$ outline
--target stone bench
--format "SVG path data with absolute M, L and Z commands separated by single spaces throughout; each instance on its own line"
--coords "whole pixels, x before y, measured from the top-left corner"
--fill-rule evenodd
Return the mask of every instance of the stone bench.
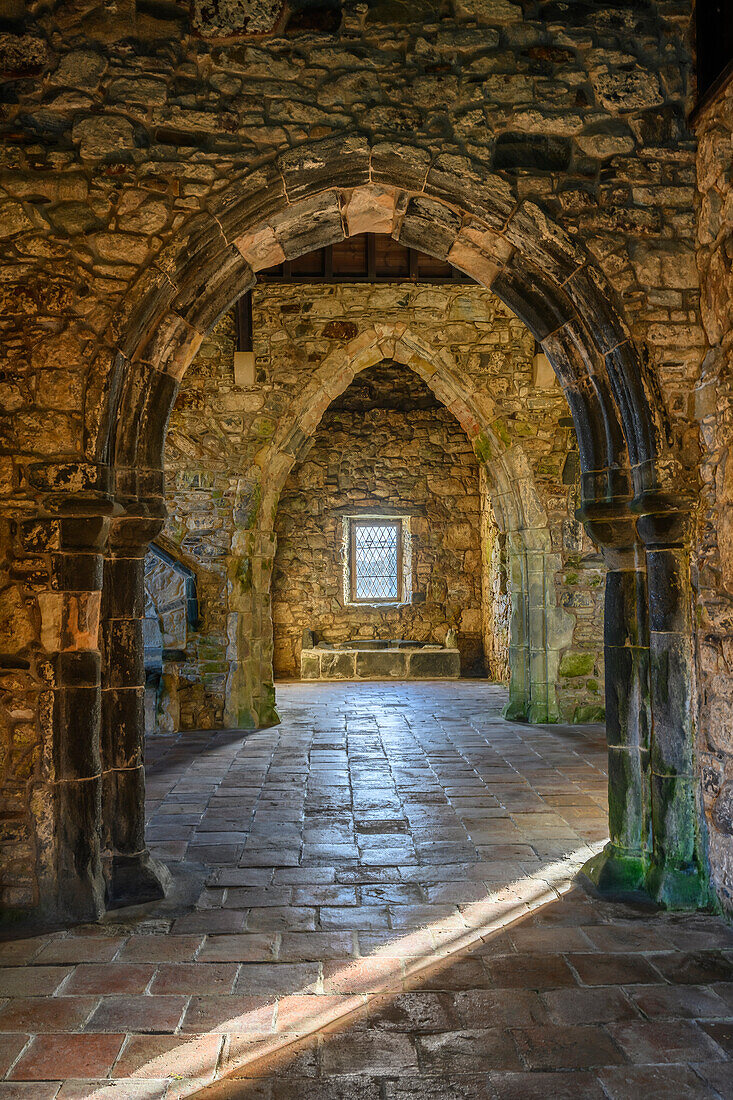
M 337 648 L 304 648 L 301 652 L 301 680 L 413 680 L 458 679 L 460 675 L 460 650 L 437 647 L 403 644 L 374 648 L 368 643 L 355 643 L 353 647 L 341 645 Z

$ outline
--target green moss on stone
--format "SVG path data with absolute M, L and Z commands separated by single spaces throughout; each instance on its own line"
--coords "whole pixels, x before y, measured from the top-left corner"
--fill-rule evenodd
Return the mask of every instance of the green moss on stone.
M 506 446 L 509 446 L 511 442 L 511 436 L 504 421 L 502 419 L 498 419 L 493 422 L 492 427 L 496 434 Z
M 597 705 L 585 705 L 576 707 L 572 719 L 573 724 L 580 724 L 602 722 L 605 720 L 605 710 L 603 706 Z
M 281 720 L 276 709 L 275 700 L 275 690 L 274 686 L 271 682 L 263 685 L 264 695 L 258 704 L 257 709 L 257 723 L 260 728 L 267 728 L 279 724 Z
M 609 843 L 602 851 L 588 861 L 582 868 L 582 872 L 596 887 L 602 895 L 622 897 L 631 894 L 643 895 L 645 891 L 645 877 L 647 869 L 647 863 L 642 853 L 626 852 Z
M 474 442 L 474 451 L 479 462 L 487 462 L 491 460 L 493 456 L 493 452 L 490 441 L 485 433 L 481 432 L 476 438 Z
M 259 483 L 253 489 L 250 505 L 247 514 L 245 525 L 247 529 L 251 529 L 255 525 L 261 502 L 261 487 Z
M 559 668 L 559 673 L 562 678 L 571 678 L 583 676 L 587 676 L 593 672 L 595 664 L 595 655 L 592 653 L 583 653 L 575 651 L 568 651 L 562 657 Z
M 242 557 L 235 560 L 232 572 L 232 580 L 239 588 L 240 592 L 247 592 L 251 590 L 252 586 L 252 563 L 250 557 Z
M 276 429 L 276 422 L 266 417 L 260 417 L 253 424 L 252 429 L 254 436 L 257 440 L 264 441 L 269 440 L 273 436 Z

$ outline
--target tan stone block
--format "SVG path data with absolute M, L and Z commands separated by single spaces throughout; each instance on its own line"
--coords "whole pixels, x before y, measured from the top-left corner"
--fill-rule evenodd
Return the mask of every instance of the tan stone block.
M 5 495 L 13 492 L 14 482 L 13 476 L 14 474 L 14 467 L 12 459 L 8 456 L 0 456 L 0 494 Z
M 43 370 L 38 377 L 38 400 L 40 405 L 47 408 L 54 408 L 67 411 L 74 411 L 80 407 L 82 398 L 84 378 L 81 371 L 63 370 Z
M 517 5 L 510 0 L 457 0 L 455 7 L 457 14 L 464 18 L 473 18 L 480 23 L 512 25 L 518 21 Z
M 470 276 L 483 286 L 490 287 L 501 269 L 501 261 L 496 259 L 494 255 L 488 253 L 465 235 L 465 230 L 462 230 L 452 247 L 447 258 L 449 263 Z
M 344 204 L 344 215 L 347 227 L 347 235 L 352 236 L 363 233 L 391 234 L 395 226 L 397 190 L 373 184 L 352 189 Z
M 33 227 L 33 223 L 27 215 L 23 207 L 20 203 L 5 203 L 0 206 L 0 238 L 10 237 L 16 234 L 27 231 Z
M 139 233 L 147 235 L 159 232 L 168 222 L 170 215 L 169 207 L 164 201 L 147 200 L 144 194 L 129 191 L 123 198 L 117 208 L 117 224 L 124 231 L 128 233 Z
M 446 530 L 444 540 L 444 545 L 452 549 L 461 550 L 468 550 L 475 544 L 476 538 L 475 530 L 471 524 L 467 523 L 451 523 Z
M 7 413 L 11 413 L 18 410 L 26 403 L 26 399 L 20 386 L 12 382 L 0 382 L 0 411 Z
M 39 594 L 37 598 L 41 616 L 41 643 L 48 652 L 91 649 L 97 649 L 100 611 L 101 592 L 92 592 L 79 594 L 58 592 L 45 592 Z
M 148 243 L 146 239 L 140 236 L 126 233 L 117 232 L 113 233 L 101 233 L 90 235 L 88 239 L 102 259 L 117 262 L 122 261 L 135 265 L 142 264 L 148 255 Z
M 9 587 L 0 592 L 0 645 L 8 652 L 22 649 L 36 639 L 36 633 L 30 609 L 23 599 L 18 587 Z
M 72 130 L 72 139 L 79 143 L 81 160 L 97 161 L 112 158 L 116 155 L 124 154 L 134 148 L 134 133 L 132 124 L 126 119 L 120 116 L 96 116 L 83 118 L 75 124 Z
M 86 199 L 89 191 L 89 182 L 82 174 L 73 172 L 57 173 L 50 176 L 37 171 L 25 179 L 16 171 L 0 173 L 0 187 L 9 194 L 22 198 L 42 196 L 53 202 L 72 201 L 82 201 Z
M 356 374 L 381 361 L 384 357 L 379 346 L 372 345 L 350 359 L 352 368 Z
M 273 231 L 268 225 L 243 235 L 236 239 L 234 243 L 237 248 L 250 265 L 253 271 L 259 271 L 281 264 L 285 258 L 284 252 Z

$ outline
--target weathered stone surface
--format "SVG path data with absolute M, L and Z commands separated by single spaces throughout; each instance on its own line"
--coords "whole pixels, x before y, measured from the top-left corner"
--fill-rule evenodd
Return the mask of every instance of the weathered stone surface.
M 439 257 L 449 254 L 480 279 L 491 280 L 554 354 L 580 438 L 586 497 L 600 502 L 658 487 L 691 500 L 694 667 L 699 759 L 731 776 L 715 754 L 729 741 L 731 495 L 727 483 L 730 353 L 730 96 L 727 90 L 698 122 L 700 302 L 690 259 L 696 224 L 687 13 L 659 0 L 609 9 L 601 3 L 529 5 L 500 0 L 347 6 L 333 14 L 256 0 L 157 5 L 118 0 L 117 5 L 30 5 L 20 20 L 15 2 L 0 37 L 4 258 L 0 280 L 2 415 L 3 558 L 30 614 L 35 638 L 23 648 L 42 654 L 40 607 L 56 638 L 56 611 L 87 615 L 91 602 L 55 603 L 64 569 L 24 548 L 17 524 L 28 518 L 127 510 L 159 522 L 163 514 L 162 450 L 169 406 L 194 350 L 251 279 L 251 271 L 333 240 L 350 230 L 389 232 Z M 433 342 L 459 363 L 458 380 L 399 333 L 341 342 L 342 363 L 316 380 L 325 325 L 344 316 L 330 301 L 299 343 L 285 318 L 277 385 L 258 362 L 260 390 L 225 385 L 213 424 L 194 405 L 213 482 L 180 484 L 175 491 L 210 494 L 215 507 L 188 524 L 187 505 L 170 518 L 174 541 L 211 560 L 208 638 L 217 640 L 211 658 L 195 655 L 188 717 L 206 719 L 228 683 L 235 721 L 272 721 L 268 584 L 274 551 L 271 518 L 292 458 L 303 450 L 344 376 L 397 353 L 424 377 L 434 365 L 436 393 L 459 419 L 492 478 L 495 506 L 516 541 L 514 570 L 532 631 L 551 620 L 561 644 L 526 666 L 537 689 L 543 660 L 556 669 L 565 648 L 593 650 L 600 622 L 598 589 L 588 584 L 590 551 L 557 518 L 583 502 L 559 474 L 570 445 L 560 417 L 551 425 L 524 373 L 510 370 L 501 343 L 482 349 L 465 302 L 446 306 L 429 289 L 421 316 L 431 315 Z M 23 851 L 42 853 L 34 886 L 10 876 L 6 898 L 57 899 L 53 868 L 65 868 L 64 898 L 85 897 L 77 912 L 96 917 L 100 904 L 99 790 L 72 784 L 63 795 L 32 765 L 24 802 Z M 53 705 L 40 701 L 48 673 L 20 649 L 38 694 L 33 723 L 50 752 L 61 732 Z M 79 858 L 59 863 L 47 822 L 63 809 L 62 819 L 78 823 Z M 722 896 L 731 877 L 729 838 L 711 823 L 710 850 Z M 182 431 L 169 451 L 183 482 L 201 458 Z M 395 306 L 375 295 L 376 325 L 392 324 Z M 470 220 L 478 233 L 494 232 L 496 249 L 467 239 Z M 302 413 L 287 431 L 288 404 L 297 395 Z M 238 447 L 235 478 L 225 471 L 231 441 Z M 694 776 L 683 775 L 678 788 L 694 801 Z M 662 842 L 671 817 L 666 810 L 654 822 Z M 684 848 L 699 822 L 680 820 Z M 552 670 L 544 681 L 545 706 L 558 679 Z M 527 555 L 545 540 L 542 569 Z M 578 634 L 570 640 L 561 615 L 575 619 Z M 61 374 L 38 385 L 37 369 Z M 540 575 L 549 597 L 540 616 Z M 94 571 L 68 567 L 76 582 Z M 45 406 L 44 390 L 62 406 Z
M 408 678 L 413 679 L 428 679 L 459 678 L 461 669 L 460 653 L 456 650 L 442 649 L 444 650 L 416 650 L 408 652 Z
M 606 130 L 595 133 L 587 133 L 577 137 L 577 144 L 585 155 L 602 159 L 631 153 L 634 149 L 635 144 L 632 135 L 621 130 L 615 132 Z
M 592 61 L 596 63 L 590 72 L 591 82 L 600 102 L 611 113 L 648 109 L 662 103 L 663 99 L 656 74 L 639 68 L 636 58 L 632 56 L 612 56 L 609 60 L 611 64 L 604 64 L 604 51 L 597 51 Z
M 19 35 L 8 33 L 0 33 L 0 71 L 7 77 L 17 77 L 38 73 L 47 61 L 48 54 L 46 43 L 40 38 L 30 35 Z
M 349 679 L 355 677 L 356 665 L 356 656 L 352 652 L 326 651 L 320 650 L 319 655 L 319 679 Z
M 305 652 L 301 654 L 301 663 L 300 672 L 301 678 L 305 680 L 320 679 L 320 654 L 317 650 L 311 652 Z
M 73 140 L 79 143 L 79 150 L 82 160 L 94 162 L 126 156 L 134 147 L 133 125 L 122 116 L 101 117 L 82 119 L 74 125 L 72 132 Z
M 284 9 L 284 0 L 219 0 L 213 5 L 205 0 L 194 0 L 192 17 L 193 25 L 200 34 L 213 37 L 247 34 L 256 35 L 267 34 L 275 29 Z
M 356 657 L 356 674 L 359 679 L 405 679 L 407 671 L 407 654 L 401 650 L 383 651 L 376 650 L 374 651 L 358 651 Z
M 561 676 L 569 678 L 589 675 L 593 672 L 596 661 L 595 655 L 591 653 L 568 652 L 564 654 L 560 663 L 559 672 Z
M 698 126 L 697 183 L 702 202 L 697 257 L 701 287 L 701 313 L 709 348 L 695 395 L 700 428 L 702 499 L 701 521 L 696 550 L 696 615 L 702 631 L 698 643 L 698 748 L 703 776 L 702 795 L 707 822 L 713 880 L 727 912 L 733 911 L 733 850 L 731 846 L 731 795 L 733 780 L 733 739 L 731 735 L 733 652 L 731 641 L 733 617 L 733 518 L 731 478 L 733 448 L 731 370 L 733 359 L 733 271 L 730 248 L 733 231 L 733 87 L 729 81 L 717 98 L 703 110 Z

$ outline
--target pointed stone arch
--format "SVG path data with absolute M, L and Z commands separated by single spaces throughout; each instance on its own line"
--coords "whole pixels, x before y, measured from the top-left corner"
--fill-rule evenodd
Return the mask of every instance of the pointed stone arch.
M 486 475 L 491 503 L 500 531 L 507 536 L 508 570 L 513 582 L 510 633 L 510 699 L 508 715 L 525 720 L 551 722 L 559 719 L 555 688 L 560 657 L 560 623 L 570 618 L 561 607 L 549 605 L 545 595 L 561 562 L 552 547 L 546 511 L 538 495 L 527 458 L 519 445 L 506 446 L 492 430 L 488 412 L 481 408 L 480 397 L 471 393 L 448 349 L 432 347 L 403 324 L 382 323 L 365 330 L 326 357 L 314 368 L 309 383 L 284 413 L 279 430 L 260 459 L 259 506 L 249 529 L 236 533 L 237 557 L 247 561 L 246 569 L 231 570 L 230 597 L 238 608 L 229 647 L 239 656 L 231 666 L 227 688 L 227 724 L 249 722 L 254 709 L 261 720 L 267 720 L 272 702 L 272 628 L 269 597 L 271 572 L 275 554 L 274 521 L 279 496 L 287 478 L 331 403 L 345 390 L 360 372 L 387 358 L 417 373 L 462 426 Z M 261 633 L 253 650 L 253 630 Z

